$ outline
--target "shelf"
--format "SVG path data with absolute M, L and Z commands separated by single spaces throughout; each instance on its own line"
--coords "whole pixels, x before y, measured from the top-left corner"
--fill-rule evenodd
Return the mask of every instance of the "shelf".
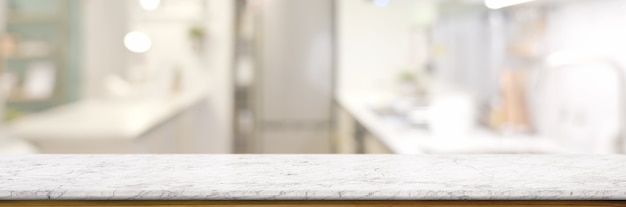
M 13 98 L 9 97 L 6 101 L 7 103 L 12 104 L 16 104 L 33 103 L 43 103 L 48 102 L 52 99 L 47 98 L 45 99 L 36 99 L 18 98 Z
M 166 23 L 174 23 L 178 24 L 183 23 L 192 23 L 201 22 L 205 20 L 201 18 L 169 18 L 165 17 L 161 18 L 149 17 L 151 18 L 140 18 L 139 21 L 143 23 L 153 23 L 157 24 Z
M 13 94 L 6 97 L 6 102 L 9 103 L 37 103 L 48 102 L 52 100 L 54 96 L 53 94 L 52 96 L 45 98 L 29 98 L 25 96 L 21 95 L 21 93 L 13 93 Z
M 24 56 L 20 57 L 5 57 L 4 61 L 37 61 L 48 60 L 52 61 L 52 60 L 56 59 L 56 57 L 50 56 L 39 56 L 31 57 Z
M 7 24 L 46 24 L 57 23 L 59 22 L 58 15 L 48 14 L 8 14 L 6 20 Z
M 80 28 L 81 10 L 81 1 L 53 0 L 11 0 L 3 3 L 7 9 L 5 16 L 7 32 L 15 36 L 19 44 L 16 54 L 10 57 L 6 57 L 0 64 L 4 64 L 6 70 L 16 76 L 16 87 L 22 85 L 31 70 L 37 68 L 38 63 L 52 64 L 55 82 L 52 84 L 54 88 L 49 97 L 36 98 L 22 94 L 18 92 L 13 92 L 6 102 L 8 108 L 26 112 L 34 112 L 50 108 L 70 101 L 77 97 L 79 82 L 74 79 L 79 77 L 80 59 L 73 58 L 81 53 L 80 38 Z

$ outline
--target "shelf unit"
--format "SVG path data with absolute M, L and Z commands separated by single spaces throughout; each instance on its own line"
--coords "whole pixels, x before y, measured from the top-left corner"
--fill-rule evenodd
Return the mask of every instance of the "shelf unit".
M 3 63 L 7 72 L 12 74 L 16 77 L 18 84 L 17 88 L 22 88 L 18 85 L 24 82 L 25 74 L 35 64 L 47 63 L 53 66 L 54 74 L 54 81 L 52 94 L 44 99 L 33 99 L 20 94 L 9 94 L 7 100 L 7 111 L 14 113 L 30 113 L 46 109 L 76 100 L 78 96 L 79 72 L 78 68 L 80 64 L 80 31 L 79 17 L 80 0 L 5 0 L 6 14 L 6 32 L 16 37 L 18 44 L 18 53 L 14 56 L 5 58 Z M 19 45 L 33 41 L 46 44 L 48 49 L 47 54 L 39 55 L 24 55 Z

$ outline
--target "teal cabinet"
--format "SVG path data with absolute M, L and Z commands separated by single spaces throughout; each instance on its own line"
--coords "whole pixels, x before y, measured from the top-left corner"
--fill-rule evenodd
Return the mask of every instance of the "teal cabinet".
M 16 38 L 18 47 L 16 53 L 4 59 L 6 72 L 12 76 L 15 83 L 13 88 L 8 96 L 7 107 L 9 113 L 30 113 L 43 110 L 79 99 L 81 41 L 80 28 L 80 0 L 6 0 L 6 31 Z

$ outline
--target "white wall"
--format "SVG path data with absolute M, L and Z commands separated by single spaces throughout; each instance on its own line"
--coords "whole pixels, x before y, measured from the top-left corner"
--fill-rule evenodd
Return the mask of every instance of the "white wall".
M 82 48 L 83 56 L 81 72 L 82 74 L 82 98 L 100 98 L 104 96 L 103 83 L 103 77 L 108 74 L 124 71 L 127 67 L 127 58 L 128 52 L 122 43 L 124 35 L 128 32 L 127 20 L 128 22 L 127 5 L 127 0 L 82 0 L 82 23 L 83 39 Z
M 432 12 L 428 9 L 434 9 L 431 3 L 424 1 L 395 0 L 385 7 L 377 7 L 371 1 L 359 0 L 339 0 L 338 5 L 337 29 L 338 35 L 338 88 L 339 92 L 379 89 L 389 89 L 393 87 L 398 78 L 400 72 L 410 69 L 416 70 L 419 65 L 423 64 L 426 56 L 424 33 L 419 28 L 423 21 L 427 21 Z
M 587 0 L 563 4 L 552 11 L 549 16 L 547 35 L 548 51 L 553 52 L 568 50 L 582 50 L 589 53 L 601 53 L 609 55 L 621 62 L 626 64 L 626 28 L 622 26 L 626 20 L 626 2 L 619 0 Z
M 184 77 L 182 83 L 185 88 L 184 84 L 203 81 L 208 77 L 192 77 L 195 76 L 204 76 L 207 69 L 208 60 L 204 53 L 195 51 L 193 39 L 190 37 L 189 33 L 192 28 L 204 26 L 207 21 L 206 0 L 176 0 L 162 1 L 162 5 L 156 9 L 148 11 L 142 8 L 137 0 L 128 1 L 129 12 L 128 25 L 128 31 L 136 31 L 145 33 L 151 38 L 152 46 L 149 51 L 140 54 L 130 53 L 128 55 L 129 78 L 147 78 L 159 80 L 169 80 L 175 70 L 181 70 Z
M 185 136 L 200 137 L 206 141 L 205 149 L 201 152 L 218 153 L 230 153 L 232 149 L 232 92 L 232 79 L 234 16 L 234 1 L 212 0 L 186 1 L 192 4 L 204 1 L 205 5 L 204 11 L 200 8 L 186 7 L 184 1 L 163 1 L 169 5 L 177 2 L 178 6 L 152 11 L 145 11 L 134 1 L 129 2 L 131 9 L 129 30 L 145 32 L 151 37 L 153 46 L 146 54 L 130 54 L 129 66 L 134 69 L 143 70 L 147 69 L 152 74 L 168 76 L 171 70 L 178 68 L 184 70 L 183 89 L 193 87 L 197 84 L 207 84 L 201 87 L 209 87 L 206 101 L 201 103 L 205 105 L 205 110 L 197 110 L 192 128 L 197 128 L 194 133 Z M 205 52 L 194 52 L 189 34 L 189 29 L 196 26 L 204 26 L 206 35 Z
M 208 11 L 207 24 L 209 39 L 207 51 L 208 65 L 208 75 L 206 84 L 210 84 L 209 100 L 207 104 L 208 110 L 212 115 L 206 124 L 211 130 L 210 136 L 212 145 L 210 151 L 216 153 L 228 153 L 232 152 L 232 139 L 233 91 L 232 75 L 234 28 L 234 7 L 235 1 L 229 0 L 208 0 Z
M 149 74 L 159 74 L 164 75 L 170 69 L 178 67 L 197 71 L 191 77 L 187 77 L 200 84 L 207 84 L 210 88 L 207 101 L 203 102 L 207 110 L 201 110 L 203 114 L 194 121 L 205 125 L 197 132 L 209 139 L 208 146 L 203 152 L 220 153 L 231 153 L 231 125 L 232 91 L 231 86 L 232 42 L 234 1 L 212 0 L 206 0 L 206 16 L 195 19 L 186 19 L 185 14 L 178 14 L 181 18 L 165 14 L 149 13 L 142 10 L 137 6 L 137 1 L 119 0 L 86 0 L 81 1 L 83 8 L 83 65 L 82 69 L 83 99 L 102 98 L 106 96 L 103 86 L 104 77 L 108 74 L 115 73 L 122 75 L 127 75 L 129 69 L 147 69 Z M 153 43 L 153 48 L 145 54 L 135 54 L 128 51 L 123 44 L 124 34 L 134 30 L 144 32 L 151 36 Z M 207 31 L 208 39 L 206 51 L 203 56 L 190 52 L 191 43 L 187 41 L 189 28 L 195 24 L 205 24 Z

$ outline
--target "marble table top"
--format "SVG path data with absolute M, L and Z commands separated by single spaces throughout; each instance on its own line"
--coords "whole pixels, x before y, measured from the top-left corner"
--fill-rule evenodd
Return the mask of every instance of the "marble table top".
M 16 155 L 0 157 L 0 200 L 319 200 L 521 200 L 626 200 L 626 156 L 614 155 L 387 155 Z

